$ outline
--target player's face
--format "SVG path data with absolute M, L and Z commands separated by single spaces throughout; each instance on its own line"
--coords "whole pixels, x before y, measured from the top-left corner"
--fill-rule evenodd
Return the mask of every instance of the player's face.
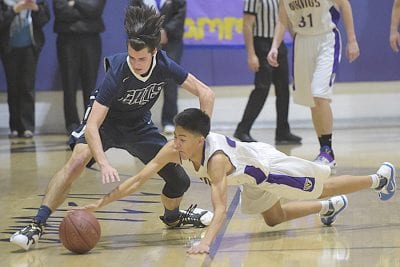
M 128 45 L 128 48 L 129 62 L 133 70 L 136 74 L 142 75 L 146 74 L 149 70 L 151 66 L 153 54 L 155 53 L 155 51 L 151 51 L 150 52 L 148 48 L 145 48 L 139 51 L 137 51 L 132 48 Z
M 202 155 L 204 139 L 201 135 L 197 135 L 190 132 L 179 126 L 177 126 L 175 130 L 174 137 L 174 145 L 176 150 L 180 153 L 181 157 L 182 158 L 186 160 L 189 159 L 193 159 L 197 156 Z

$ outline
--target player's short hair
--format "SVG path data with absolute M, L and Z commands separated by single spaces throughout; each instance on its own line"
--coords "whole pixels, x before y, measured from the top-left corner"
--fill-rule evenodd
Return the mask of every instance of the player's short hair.
M 144 5 L 139 7 L 137 6 L 128 6 L 126 10 L 124 25 L 128 40 L 127 42 L 134 50 L 139 51 L 148 47 L 149 51 L 153 51 L 159 46 L 161 37 L 161 30 L 164 18 L 164 16 L 160 16 L 156 11 L 154 7 Z
M 191 132 L 199 134 L 205 137 L 209 134 L 210 130 L 210 117 L 203 111 L 197 108 L 189 108 L 179 113 L 175 116 L 174 121 L 176 126 L 179 126 Z

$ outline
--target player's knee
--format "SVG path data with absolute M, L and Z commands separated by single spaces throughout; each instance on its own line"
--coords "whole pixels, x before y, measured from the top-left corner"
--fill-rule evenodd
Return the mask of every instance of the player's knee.
M 166 197 L 171 198 L 175 198 L 182 197 L 184 194 L 188 189 L 190 185 L 190 179 L 184 179 L 180 180 L 176 179 L 178 180 L 173 182 L 169 181 L 166 181 L 166 183 L 164 187 L 162 192 Z
M 181 167 L 173 166 L 175 165 L 170 164 L 165 167 L 159 172 L 160 176 L 164 179 L 166 183 L 163 189 L 163 194 L 169 198 L 174 198 L 181 197 L 186 192 L 190 185 L 190 179 Z
M 63 169 L 66 178 L 70 177 L 73 179 L 77 177 L 84 169 L 88 161 L 88 158 L 84 155 L 73 155 L 66 164 Z

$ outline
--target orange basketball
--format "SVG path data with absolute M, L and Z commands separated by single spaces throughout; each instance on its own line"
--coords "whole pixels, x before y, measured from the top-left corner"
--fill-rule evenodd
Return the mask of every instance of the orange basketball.
M 76 253 L 81 254 L 85 253 L 93 249 L 99 240 L 101 235 L 101 230 L 100 225 L 93 213 L 83 210 L 74 210 L 66 214 L 59 227 L 59 237 L 62 243 L 66 248 L 72 252 Z

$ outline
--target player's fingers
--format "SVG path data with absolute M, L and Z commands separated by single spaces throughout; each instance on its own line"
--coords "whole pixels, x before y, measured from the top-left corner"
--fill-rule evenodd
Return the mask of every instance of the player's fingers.
M 400 42 L 400 38 L 399 38 L 397 39 L 396 40 L 394 45 L 394 49 L 392 49 L 396 52 L 399 52 Z

